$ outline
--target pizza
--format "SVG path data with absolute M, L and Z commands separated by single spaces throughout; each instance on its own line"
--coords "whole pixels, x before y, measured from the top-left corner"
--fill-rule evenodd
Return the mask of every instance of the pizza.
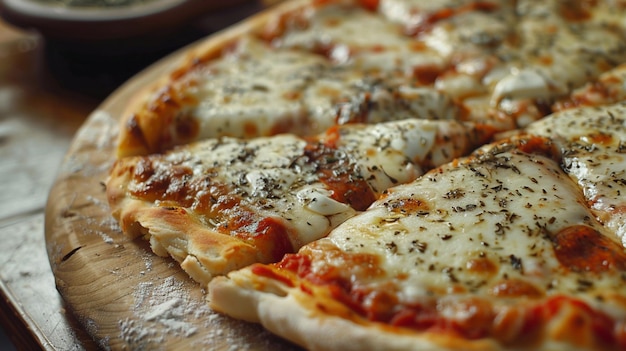
M 359 350 L 370 349 L 485 350 L 522 349 L 569 350 L 573 349 L 618 350 L 626 348 L 626 283 L 624 279 L 626 252 L 619 235 L 624 233 L 623 198 L 614 195 L 626 189 L 623 178 L 625 159 L 619 148 L 619 140 L 626 138 L 625 105 L 604 109 L 593 108 L 548 118 L 529 128 L 529 133 L 492 143 L 463 158 L 434 169 L 410 183 L 390 188 L 366 211 L 345 221 L 324 238 L 305 246 L 296 254 L 288 254 L 278 263 L 266 265 L 256 264 L 215 279 L 209 285 L 211 306 L 237 318 L 261 323 L 271 331 L 309 349 Z M 605 158 L 591 158 L 587 151 L 597 137 L 606 137 L 600 149 Z M 566 130 L 556 140 L 541 135 L 552 134 L 554 126 L 585 126 Z M 585 163 L 609 176 L 603 177 L 586 168 Z
M 154 254 L 171 258 L 206 291 L 212 309 L 239 319 L 260 323 L 274 333 L 308 349 L 559 350 L 618 350 L 626 348 L 626 173 L 626 33 L 626 3 L 621 1 L 383 0 L 297 0 L 285 2 L 188 48 L 184 56 L 130 100 L 120 122 L 115 159 L 105 186 L 110 210 L 125 235 L 146 240 Z
M 181 267 L 199 282 L 207 283 L 212 277 L 257 262 L 274 262 L 305 244 L 323 237 L 339 223 L 365 209 L 388 188 L 413 180 L 431 168 L 451 161 L 476 147 L 489 137 L 489 133 L 479 127 L 454 121 L 407 120 L 368 125 L 358 124 L 337 127 L 315 137 L 306 138 L 285 134 L 248 140 L 225 137 L 205 140 L 175 148 L 163 154 L 129 157 L 118 160 L 112 169 L 107 188 L 107 195 L 113 215 L 118 219 L 123 231 L 133 237 L 142 236 L 149 240 L 153 251 L 164 256 L 171 256 L 181 263 Z

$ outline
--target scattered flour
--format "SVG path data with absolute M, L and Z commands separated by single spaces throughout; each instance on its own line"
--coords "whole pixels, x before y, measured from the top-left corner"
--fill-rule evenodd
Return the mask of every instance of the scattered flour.
M 130 350 L 162 350 L 174 340 L 179 339 L 183 345 L 192 345 L 192 349 L 205 350 L 219 349 L 224 350 L 291 350 L 293 347 L 282 347 L 270 341 L 277 339 L 258 325 L 234 320 L 212 311 L 204 299 L 204 291 L 174 277 L 144 282 L 137 285 L 133 294 L 134 303 L 132 309 L 133 316 L 119 322 L 120 337 Z
M 136 318 L 128 318 L 119 322 L 121 339 L 126 342 L 130 349 L 145 350 L 154 350 L 164 346 L 158 345 L 173 338 L 187 338 L 197 333 L 198 329 L 196 318 L 210 320 L 215 314 L 209 308 L 203 300 L 192 299 L 184 283 L 171 276 L 157 282 L 150 281 L 141 283 L 137 286 L 133 295 L 134 300 L 133 313 Z M 146 268 L 150 270 L 151 264 L 146 263 Z

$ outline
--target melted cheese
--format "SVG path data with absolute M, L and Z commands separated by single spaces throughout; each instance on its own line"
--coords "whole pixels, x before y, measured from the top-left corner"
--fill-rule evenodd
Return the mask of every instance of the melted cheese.
M 479 5 L 472 1 L 454 1 L 436 2 L 419 0 L 411 1 L 382 0 L 378 11 L 391 20 L 417 30 L 419 40 L 435 51 L 445 60 L 452 62 L 458 67 L 469 63 L 483 68 L 470 73 L 461 69 L 439 76 L 436 82 L 437 89 L 462 98 L 486 94 L 489 104 L 488 108 L 477 103 L 474 98 L 464 105 L 469 109 L 471 119 L 484 120 L 484 111 L 501 111 L 504 115 L 514 117 L 517 126 L 524 126 L 542 117 L 545 112 L 533 105 L 560 98 L 598 76 L 616 63 L 626 61 L 626 47 L 620 29 L 625 25 L 612 4 L 600 3 L 579 7 L 555 1 L 484 2 Z M 504 129 L 515 128 L 505 122 L 496 126 Z
M 382 262 L 389 278 L 409 274 L 409 281 L 401 283 L 404 298 L 408 302 L 427 293 L 453 288 L 458 284 L 465 292 L 488 295 L 491 283 L 507 276 L 524 278 L 549 293 L 566 292 L 576 294 L 579 284 L 570 276 L 560 277 L 557 273 L 564 268 L 555 258 L 550 237 L 568 227 L 578 225 L 588 226 L 606 235 L 610 235 L 592 216 L 577 188 L 560 169 L 558 164 L 542 156 L 500 152 L 487 159 L 464 163 L 458 167 L 447 166 L 436 172 L 432 172 L 411 184 L 390 189 L 387 196 L 376 203 L 367 213 L 349 221 L 331 234 L 328 239 L 344 251 L 368 252 L 385 258 Z M 499 268 L 488 280 L 466 269 L 469 259 L 482 257 L 490 260 Z M 612 288 L 626 289 L 626 284 L 614 279 L 592 279 Z M 520 259 L 523 269 L 511 262 L 511 255 Z M 423 250 L 416 250 L 416 242 L 422 243 Z M 419 208 L 412 209 L 411 204 L 420 202 Z M 581 272 L 580 279 L 588 274 Z M 593 289 L 596 294 L 602 290 Z
M 213 62 L 205 69 L 194 71 L 185 79 L 193 83 L 182 85 L 189 88 L 188 94 L 192 95 L 197 104 L 188 107 L 187 111 L 180 113 L 193 115 L 200 123 L 198 139 L 222 136 L 245 137 L 275 134 L 271 131 L 283 125 L 288 126 L 291 132 L 304 134 L 311 124 L 302 122 L 307 120 L 307 112 L 299 98 L 308 85 L 327 68 L 327 62 L 321 57 L 313 54 L 286 50 L 275 52 L 261 42 L 250 37 L 240 41 L 233 52 Z M 330 120 L 320 121 L 320 126 L 313 133 L 320 132 L 332 124 L 332 116 Z
M 371 123 L 408 118 L 453 119 L 486 124 L 502 131 L 523 127 L 547 115 L 551 105 L 626 59 L 626 42 L 622 33 L 625 22 L 613 5 L 601 2 L 591 4 L 567 6 L 560 1 L 466 1 L 382 0 L 376 10 L 341 1 L 305 5 L 297 12 L 267 20 L 282 30 L 269 38 L 260 33 L 243 36 L 219 57 L 179 70 L 180 75 L 156 92 L 134 119 L 127 120 L 119 154 L 162 151 L 172 146 L 202 139 L 225 136 L 250 138 L 288 132 L 300 135 L 314 135 L 338 123 L 360 122 Z
M 558 111 L 570 108 L 585 106 L 596 106 L 620 102 L 626 98 L 626 64 L 622 64 L 600 75 L 597 80 L 589 82 L 582 87 L 574 90 L 570 96 L 555 103 L 553 110 Z
M 402 75 L 406 72 L 411 75 L 415 67 L 429 67 L 440 71 L 448 62 L 433 50 L 429 50 L 403 34 L 402 27 L 373 12 L 359 7 L 334 4 L 316 9 L 308 13 L 306 28 L 291 27 L 281 36 L 274 41 L 276 46 L 282 48 L 297 48 L 302 50 L 313 51 L 326 50 L 326 55 L 334 62 L 338 64 L 349 64 L 365 72 L 372 74 L 383 72 L 390 72 Z
M 288 49 L 278 50 L 257 39 L 249 37 L 240 40 L 233 50 L 204 66 L 192 70 L 173 86 L 184 98 L 162 141 L 155 143 L 162 147 L 184 143 L 195 140 L 226 136 L 248 138 L 288 132 L 298 135 L 312 135 L 322 132 L 333 125 L 358 122 L 373 123 L 411 118 L 438 119 L 453 119 L 459 112 L 457 105 L 449 97 L 431 88 L 413 88 L 409 82 L 398 80 L 385 80 L 363 75 L 361 71 L 352 66 L 331 65 L 327 59 L 314 53 Z M 179 125 L 184 125 L 190 118 L 197 127 L 197 132 L 190 140 L 186 133 L 181 134 Z M 168 100 L 159 94 L 151 104 Z
M 414 119 L 373 125 L 354 125 L 333 129 L 315 139 L 308 140 L 289 134 L 247 140 L 229 138 L 213 139 L 179 148 L 164 155 L 157 155 L 126 161 L 140 166 L 126 169 L 134 175 L 127 186 L 126 196 L 146 201 L 145 206 L 184 207 L 207 227 L 229 234 L 246 232 L 247 239 L 254 241 L 256 224 L 237 226 L 240 209 L 248 209 L 256 219 L 275 218 L 286 227 L 294 249 L 324 236 L 334 227 L 367 206 L 390 187 L 411 181 L 428 169 L 449 161 L 470 151 L 483 137 L 469 126 L 454 122 L 426 121 Z M 363 194 L 351 199 L 350 190 Z M 122 177 L 124 173 L 113 171 L 115 177 Z M 129 226 L 133 219 L 127 219 L 123 221 Z M 118 167 L 125 167 L 122 162 Z
M 366 212 L 347 221 L 336 229 L 326 238 L 304 248 L 300 253 L 312 258 L 311 274 L 325 278 L 331 271 L 338 275 L 332 281 L 350 281 L 350 291 L 357 291 L 365 297 L 352 300 L 375 318 L 400 311 L 406 306 L 414 306 L 428 317 L 433 309 L 440 316 L 466 330 L 482 330 L 500 340 L 523 338 L 522 326 L 530 315 L 533 305 L 564 295 L 571 299 L 581 301 L 616 320 L 618 326 L 626 322 L 626 305 L 623 300 L 626 289 L 622 274 L 626 261 L 626 253 L 608 229 L 595 220 L 576 184 L 570 180 L 554 160 L 539 154 L 529 154 L 501 145 L 484 151 L 457 165 L 448 165 L 429 173 L 410 184 L 392 188 Z M 594 336 L 579 343 L 574 335 L 562 341 L 568 346 L 591 347 Z M 352 260 L 375 262 L 344 271 Z M 569 322 L 557 319 L 546 323 L 558 329 L 557 325 Z M 514 319 L 501 325 L 497 316 Z M 551 350 L 550 340 L 541 347 Z M 328 253 L 338 249 L 341 253 Z
M 615 232 L 626 246 L 626 202 L 623 197 L 626 192 L 626 117 L 626 105 L 618 104 L 605 107 L 568 110 L 551 116 L 530 126 L 527 130 L 530 133 L 552 137 L 562 151 L 564 168 L 583 190 L 586 198 L 593 210 L 597 211 L 600 219 L 609 228 Z
M 433 170 L 411 183 L 391 188 L 366 211 L 344 222 L 326 237 L 303 247 L 297 255 L 288 256 L 278 265 L 252 267 L 237 271 L 209 286 L 214 308 L 241 316 L 254 316 L 237 307 L 239 299 L 248 303 L 247 311 L 260 307 L 267 294 L 296 300 L 307 312 L 307 320 L 337 316 L 343 321 L 355 321 L 354 327 L 379 331 L 369 324 L 386 323 L 393 336 L 413 334 L 419 341 L 421 335 L 439 345 L 433 349 L 471 348 L 473 342 L 486 341 L 495 349 L 505 349 L 513 344 L 523 349 L 618 349 L 624 342 L 622 329 L 626 323 L 626 283 L 622 277 L 626 265 L 626 252 L 611 230 L 596 220 L 579 186 L 562 170 L 558 156 L 547 139 L 527 137 L 485 146 L 468 157 Z M 431 326 L 436 336 L 452 328 L 454 337 L 460 333 L 461 344 L 432 340 Z M 249 289 L 263 291 L 251 302 Z M 272 320 L 261 313 L 261 322 Z M 308 340 L 309 348 L 320 343 Z M 397 345 L 391 339 L 387 345 Z M 227 294 L 236 293 L 232 300 Z

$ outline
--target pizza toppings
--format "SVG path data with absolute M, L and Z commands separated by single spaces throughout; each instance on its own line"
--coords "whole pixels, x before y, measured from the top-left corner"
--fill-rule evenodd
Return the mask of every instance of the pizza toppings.
M 600 75 L 598 79 L 587 83 L 583 86 L 575 90 L 567 97 L 556 102 L 553 108 L 557 112 L 565 109 L 589 106 L 597 106 L 613 104 L 622 101 L 626 96 L 626 90 L 623 83 L 626 78 L 626 65 L 622 64 Z
M 288 255 L 279 263 L 270 266 L 254 265 L 250 268 L 231 273 L 228 280 L 221 278 L 210 284 L 212 291 L 210 301 L 215 308 L 229 313 L 237 307 L 221 303 L 222 285 L 235 284 L 241 280 L 264 281 L 270 290 L 283 290 L 279 295 L 309 296 L 317 302 L 308 308 L 360 324 L 373 323 L 412 329 L 422 333 L 457 335 L 466 340 L 483 340 L 490 337 L 505 345 L 522 345 L 547 348 L 552 337 L 566 344 L 588 347 L 624 347 L 623 334 L 615 327 L 626 322 L 626 308 L 621 297 L 626 288 L 622 277 L 626 254 L 616 237 L 597 221 L 576 185 L 559 166 L 558 153 L 545 152 L 552 149 L 550 140 L 531 138 L 531 142 L 505 141 L 483 148 L 468 158 L 436 169 L 408 184 L 391 188 L 364 213 L 347 220 L 325 238 L 305 246 L 296 255 Z M 580 340 L 574 331 L 580 319 L 606 321 L 603 325 L 591 328 L 590 334 Z M 538 147 L 539 140 L 549 143 L 546 147 Z M 439 347 L 448 347 L 444 341 L 437 341 Z
M 238 318 L 259 322 L 274 332 L 310 349 L 595 349 L 618 350 L 626 348 L 626 204 L 623 200 L 626 183 L 626 148 L 623 63 L 626 59 L 623 12 L 626 7 L 618 2 L 425 0 L 323 1 L 300 0 L 264 17 L 262 22 L 206 51 L 196 50 L 126 116 L 120 135 L 117 161 L 106 185 L 112 211 L 125 234 L 147 238 L 156 254 L 173 257 L 191 277 L 209 286 L 209 303 L 216 309 Z
M 264 27 L 228 41 L 223 48 L 189 58 L 189 63 L 172 73 L 166 84 L 159 86 L 126 117 L 117 152 L 121 156 L 165 151 L 174 146 L 202 139 L 224 136 L 247 138 L 272 135 L 287 132 L 302 136 L 319 134 L 333 125 L 349 123 L 373 123 L 410 118 L 463 120 L 488 125 L 497 130 L 504 131 L 522 127 L 551 113 L 571 93 L 594 80 L 626 59 L 626 48 L 621 30 L 623 23 L 605 3 L 590 3 L 579 11 L 555 1 L 542 2 L 452 1 L 437 2 L 385 0 L 371 3 L 332 1 L 304 5 L 277 17 L 269 17 Z M 571 104 L 578 104 L 581 99 L 574 96 Z
M 585 226 L 579 227 L 569 227 L 557 233 L 553 236 L 555 254 L 561 265 L 565 268 L 575 272 L 586 272 L 601 273 L 606 271 L 615 270 L 623 271 L 626 267 L 626 255 L 622 246 L 614 241 L 607 238 L 597 231 Z M 581 285 L 590 284 L 591 286 L 591 282 L 585 283 L 582 280 Z
M 623 145 L 626 138 L 626 120 L 624 116 L 626 108 L 622 103 L 595 108 L 589 107 L 562 111 L 534 124 L 528 128 L 528 132 L 538 135 L 553 136 L 555 143 L 560 149 L 563 156 L 563 165 L 568 174 L 580 185 L 589 204 L 599 220 L 616 233 L 626 245 L 626 217 L 624 213 L 625 204 L 623 200 L 623 195 L 626 190 L 626 160 Z
M 180 229 L 181 237 L 171 236 L 163 237 L 153 232 L 165 225 L 157 218 L 144 220 L 161 208 L 185 209 L 179 215 L 189 217 L 206 228 L 206 236 L 221 235 L 236 238 L 258 250 L 248 261 L 277 262 L 283 255 L 323 236 L 344 220 L 365 209 L 390 187 L 411 181 L 428 169 L 452 160 L 467 152 L 490 137 L 490 132 L 472 125 L 448 121 L 405 120 L 383 124 L 334 127 L 316 137 L 300 138 L 290 134 L 246 140 L 229 138 L 213 139 L 179 148 L 165 154 L 121 159 L 114 168 L 107 185 L 109 201 L 125 232 L 133 236 L 144 235 L 150 238 L 154 251 L 162 253 L 176 251 L 172 256 L 185 258 L 185 254 L 195 243 L 185 241 L 185 228 L 172 228 L 173 233 Z M 223 271 L 211 272 L 212 267 L 205 267 L 209 272 L 202 282 Z

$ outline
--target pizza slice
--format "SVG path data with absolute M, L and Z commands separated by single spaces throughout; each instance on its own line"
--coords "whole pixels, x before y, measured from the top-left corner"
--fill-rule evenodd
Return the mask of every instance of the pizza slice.
M 307 245 L 275 264 L 255 264 L 210 281 L 208 301 L 213 308 L 236 318 L 260 323 L 272 332 L 308 349 L 341 350 L 398 350 L 417 349 L 440 350 L 623 350 L 626 346 L 626 283 L 624 279 L 626 252 L 615 232 L 595 219 L 579 186 L 561 167 L 560 152 L 550 139 L 536 136 L 503 140 L 485 147 L 467 157 L 434 169 L 411 183 L 390 188 L 366 211 L 347 220 L 324 238 Z
M 533 134 L 552 137 L 556 146 L 560 149 L 564 169 L 579 185 L 583 190 L 589 205 L 602 223 L 619 236 L 626 247 L 626 183 L 626 104 L 621 103 L 599 107 L 590 107 L 567 110 L 552 115 L 544 120 L 534 123 L 526 131 Z
M 141 90 L 123 117 L 117 155 L 123 156 L 161 152 L 174 146 L 208 138 L 224 136 L 243 138 L 274 135 L 286 132 L 302 135 L 315 135 L 336 124 L 357 123 L 375 123 L 406 118 L 453 119 L 483 124 L 502 131 L 523 127 L 549 114 L 553 103 L 626 59 L 622 21 L 607 4 L 594 2 L 583 5 L 559 1 L 459 1 L 391 0 L 369 1 L 345 0 L 311 1 L 302 0 L 286 3 L 190 49 L 186 60 L 176 63 L 152 87 Z
M 205 283 L 215 276 L 255 262 L 274 262 L 305 244 L 323 237 L 333 228 L 348 218 L 365 209 L 389 187 L 412 181 L 426 170 L 450 161 L 472 150 L 490 137 L 490 130 L 453 121 L 431 121 L 412 119 L 373 125 L 356 124 L 332 128 L 317 137 L 304 138 L 289 134 L 245 140 L 232 138 L 211 139 L 177 148 L 164 154 L 120 158 L 112 169 L 106 185 L 109 204 L 124 233 L 132 237 L 145 236 L 156 254 L 173 257 L 192 278 Z
M 161 152 L 175 146 L 199 140 L 224 136 L 243 138 L 274 135 L 287 132 L 299 135 L 315 135 L 336 124 L 359 123 L 373 123 L 410 118 L 437 119 L 452 119 L 459 113 L 459 109 L 452 99 L 434 89 L 415 87 L 405 80 L 388 80 L 366 75 L 350 66 L 335 66 L 318 54 L 295 50 L 279 50 L 252 36 L 244 36 L 231 43 L 224 54 L 205 63 L 190 67 L 183 73 L 178 71 L 154 92 L 140 94 L 147 100 L 132 104 L 123 121 L 118 146 L 118 157 Z
M 383 76 L 387 79 L 402 77 L 419 86 L 433 88 L 459 103 L 465 113 L 456 118 L 490 124 L 495 128 L 506 130 L 522 127 L 550 113 L 550 104 L 626 59 L 626 49 L 623 38 L 623 22 L 610 5 L 601 2 L 587 3 L 553 1 L 473 1 L 382 0 L 365 2 L 349 1 L 326 1 L 308 6 L 306 11 L 302 10 L 283 16 L 266 35 L 275 47 L 322 53 L 335 64 L 352 66 L 367 74 Z
M 387 80 L 392 79 L 409 81 L 412 85 L 435 90 L 461 105 L 461 113 L 454 117 L 460 120 L 478 120 L 497 129 L 507 130 L 515 127 L 515 119 L 489 115 L 488 85 L 481 80 L 500 62 L 494 50 L 515 32 L 514 19 L 514 9 L 509 2 L 441 1 L 372 1 L 364 2 L 346 1 L 330 1 L 321 6 L 312 6 L 293 20 L 294 15 L 284 16 L 281 23 L 271 27 L 279 29 L 268 35 L 275 47 L 319 52 L 336 65 L 349 66 L 368 75 L 380 76 Z M 471 38 L 480 36 L 482 44 Z
M 546 1 L 517 1 L 513 7 L 514 16 L 505 11 L 513 29 L 500 41 L 482 42 L 484 46 L 496 45 L 490 55 L 498 60 L 483 76 L 481 81 L 488 90 L 487 95 L 472 97 L 464 104 L 471 104 L 477 112 L 471 117 L 479 121 L 484 110 L 494 119 L 512 120 L 515 124 L 514 128 L 523 127 L 551 113 L 551 105 L 557 100 L 569 94 L 589 81 L 626 60 L 626 48 L 623 35 L 623 21 L 616 16 L 614 6 L 603 2 L 586 3 L 573 1 L 550 0 Z M 491 38 L 486 30 L 475 30 L 470 37 L 455 26 L 448 26 L 450 32 L 460 38 L 475 43 L 481 43 L 480 38 Z M 490 22 L 486 13 L 482 23 L 486 27 Z M 469 0 L 469 4 L 483 4 Z M 497 6 L 502 7 L 502 2 L 497 2 Z

